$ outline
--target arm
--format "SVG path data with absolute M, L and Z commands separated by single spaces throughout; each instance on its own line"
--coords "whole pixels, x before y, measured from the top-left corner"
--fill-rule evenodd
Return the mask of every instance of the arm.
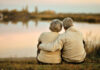
M 52 51 L 61 50 L 63 46 L 64 40 L 63 36 L 61 34 L 55 41 L 47 44 L 40 44 L 39 48 L 46 51 Z

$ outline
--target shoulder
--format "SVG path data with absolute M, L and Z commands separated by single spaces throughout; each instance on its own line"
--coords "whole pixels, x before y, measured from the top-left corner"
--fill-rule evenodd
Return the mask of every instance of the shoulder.
M 78 30 L 77 31 L 78 35 L 83 36 L 82 32 Z
M 74 32 L 79 34 L 82 35 L 82 34 L 77 28 L 73 27 L 71 27 L 69 31 L 70 32 Z
M 40 34 L 40 37 L 46 35 L 50 33 L 51 32 L 44 32 Z
M 77 29 L 76 34 L 83 39 L 83 35 L 81 31 L 78 30 Z
M 48 32 L 44 32 L 40 34 L 39 39 L 40 41 L 47 33 Z
M 59 34 L 58 39 L 65 39 L 66 36 L 65 32 L 61 34 Z

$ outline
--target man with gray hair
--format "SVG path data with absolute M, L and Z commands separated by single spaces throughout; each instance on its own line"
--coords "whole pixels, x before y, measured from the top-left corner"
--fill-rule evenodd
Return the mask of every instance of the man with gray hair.
M 43 43 L 45 44 L 40 44 L 39 48 L 43 50 L 52 51 L 62 50 L 62 56 L 63 60 L 69 63 L 79 63 L 83 62 L 86 56 L 86 54 L 83 43 L 83 38 L 82 33 L 77 30 L 73 27 L 73 20 L 70 18 L 65 18 L 63 21 L 63 25 L 65 32 L 59 36 L 58 37 L 56 40 L 50 43 L 47 44 Z

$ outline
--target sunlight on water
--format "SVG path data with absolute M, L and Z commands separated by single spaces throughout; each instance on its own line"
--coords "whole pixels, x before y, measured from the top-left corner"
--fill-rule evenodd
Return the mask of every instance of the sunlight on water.
M 38 39 L 39 35 L 43 32 L 48 32 L 49 30 L 49 25 L 50 21 L 31 21 L 33 20 L 30 21 L 25 23 L 23 22 L 10 22 L 6 23 L 4 22 L 0 22 L 0 57 L 35 57 L 36 55 L 36 46 Z M 81 31 L 84 35 L 85 37 L 86 33 L 92 32 L 92 34 L 96 36 L 100 36 L 100 24 L 91 24 L 83 23 L 79 22 L 81 23 L 73 22 L 76 24 L 74 24 L 77 29 Z M 64 32 L 63 30 L 61 33 Z

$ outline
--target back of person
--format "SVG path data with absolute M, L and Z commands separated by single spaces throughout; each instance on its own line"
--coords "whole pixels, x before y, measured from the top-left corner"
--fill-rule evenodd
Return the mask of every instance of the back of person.
M 37 55 L 37 59 L 41 62 L 46 63 L 60 63 L 61 61 L 61 54 L 60 50 L 58 50 L 54 52 L 47 51 L 41 50 L 40 51 L 40 52 L 38 56 Z M 39 40 L 40 41 L 42 42 L 40 43 L 46 43 L 46 44 L 51 42 L 55 40 L 58 36 L 59 35 L 58 32 L 45 32 L 41 34 Z
M 72 19 L 68 17 L 69 18 L 65 18 L 63 21 L 63 25 L 65 32 L 59 36 L 58 37 L 55 41 L 47 44 L 40 44 L 39 48 L 43 50 L 53 51 L 60 50 L 62 51 L 62 57 L 64 61 L 74 63 L 79 63 L 83 62 L 86 56 L 86 53 L 84 48 L 83 41 L 84 40 L 82 35 L 81 32 L 80 32 L 73 27 L 73 20 Z
M 66 31 L 63 35 L 65 37 L 65 41 L 62 54 L 63 59 L 68 62 L 80 62 L 84 61 L 84 59 L 86 55 L 86 53 L 84 49 L 83 40 L 82 34 L 73 27 L 71 27 L 67 30 Z

